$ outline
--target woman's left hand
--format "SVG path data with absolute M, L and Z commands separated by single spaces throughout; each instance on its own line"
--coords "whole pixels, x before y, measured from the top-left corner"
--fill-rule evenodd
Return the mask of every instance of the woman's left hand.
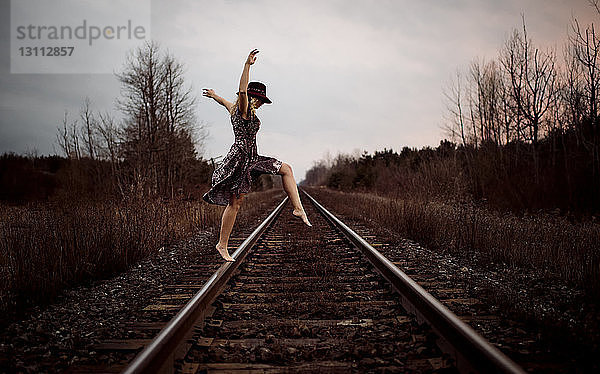
M 256 54 L 259 53 L 258 49 L 253 49 L 250 53 L 246 61 L 247 66 L 248 65 L 253 65 L 256 60 Z

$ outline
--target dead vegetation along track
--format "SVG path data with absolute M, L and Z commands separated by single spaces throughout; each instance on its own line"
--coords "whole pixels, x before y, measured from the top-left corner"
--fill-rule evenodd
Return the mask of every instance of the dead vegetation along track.
M 233 278 L 223 277 L 229 290 L 217 297 L 215 301 L 202 312 L 201 321 L 196 321 L 195 332 L 191 339 L 182 339 L 186 358 L 177 361 L 176 368 L 183 372 L 224 371 L 256 369 L 266 371 L 291 370 L 301 372 L 318 370 L 337 371 L 377 370 L 384 371 L 455 371 L 446 356 L 441 353 L 435 344 L 440 339 L 425 324 L 420 324 L 406 313 L 389 284 L 345 237 L 330 226 L 311 206 L 306 205 L 315 225 L 310 229 L 289 212 L 260 240 L 254 252 L 249 254 L 248 262 L 243 262 L 248 252 L 239 252 L 249 239 L 245 240 L 235 253 L 239 267 L 223 264 L 217 274 L 224 268 L 236 270 Z M 183 302 L 191 297 L 189 293 L 172 294 L 162 296 L 164 303 L 156 305 L 155 310 L 188 309 L 196 295 L 184 307 Z M 141 372 L 140 361 L 156 363 L 159 356 L 171 356 L 176 347 L 167 352 L 148 354 L 148 346 L 128 368 L 126 372 Z M 129 344 L 163 346 L 167 345 L 161 338 L 166 330 L 173 330 L 172 326 L 163 329 L 152 342 L 140 339 Z M 202 288 L 199 278 L 190 278 L 186 284 L 177 286 L 178 292 L 187 285 L 188 290 Z M 286 203 L 286 198 L 276 211 Z M 253 246 L 251 242 L 244 251 Z M 157 324 L 148 327 L 157 329 Z

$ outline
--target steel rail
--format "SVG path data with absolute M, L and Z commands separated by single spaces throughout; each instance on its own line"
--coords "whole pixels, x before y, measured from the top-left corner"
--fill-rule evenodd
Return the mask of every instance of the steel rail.
M 252 247 L 264 232 L 275 220 L 288 199 L 287 195 L 283 200 L 270 214 L 244 241 L 232 255 L 235 261 L 231 262 L 225 262 L 206 282 L 203 286 L 167 324 L 149 344 L 136 356 L 123 372 L 128 374 L 139 373 L 169 373 L 174 371 L 174 362 L 177 357 L 185 355 L 182 351 L 182 344 L 187 341 L 195 326 L 203 321 L 205 310 L 220 293 L 247 255 Z
M 379 273 L 391 283 L 400 296 L 401 305 L 408 311 L 414 313 L 420 321 L 426 321 L 441 338 L 438 344 L 443 351 L 449 354 L 454 358 L 457 367 L 461 373 L 526 373 L 521 367 L 485 339 L 414 281 L 351 229 L 326 209 L 304 190 L 300 189 L 311 201 L 333 226 L 338 228 L 367 258 Z

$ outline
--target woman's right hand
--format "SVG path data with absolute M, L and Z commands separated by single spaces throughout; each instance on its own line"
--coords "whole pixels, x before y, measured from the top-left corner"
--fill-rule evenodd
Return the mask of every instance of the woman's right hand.
M 255 49 L 251 51 L 246 61 L 246 64 L 251 65 L 255 62 L 256 58 L 256 55 L 259 51 L 256 49 Z
M 216 96 L 215 91 L 212 89 L 204 88 L 203 91 L 203 96 L 205 96 L 211 98 L 215 98 Z

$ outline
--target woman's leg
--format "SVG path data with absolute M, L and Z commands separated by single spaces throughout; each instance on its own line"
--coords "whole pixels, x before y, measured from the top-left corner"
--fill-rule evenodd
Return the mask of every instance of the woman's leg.
M 284 162 L 283 162 L 278 174 L 282 175 L 282 182 L 284 190 L 289 197 L 294 209 L 292 213 L 296 216 L 300 217 L 308 226 L 312 226 L 308 220 L 308 219 L 301 203 L 296 183 L 294 178 L 292 169 L 290 165 Z
M 230 202 L 226 207 L 223 213 L 221 225 L 219 242 L 217 243 L 216 248 L 225 260 L 230 261 L 235 261 L 230 255 L 227 248 L 228 244 L 229 237 L 231 232 L 238 212 L 245 194 L 240 194 L 239 199 L 234 196 L 231 198 Z

